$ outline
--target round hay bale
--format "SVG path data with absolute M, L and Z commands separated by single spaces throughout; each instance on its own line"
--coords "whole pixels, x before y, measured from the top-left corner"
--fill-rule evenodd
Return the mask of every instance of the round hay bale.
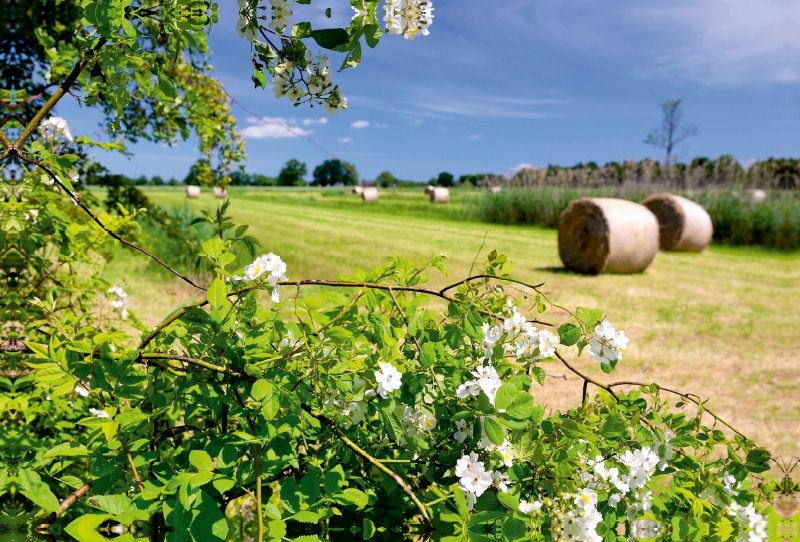
M 751 189 L 745 191 L 745 196 L 747 200 L 751 203 L 755 203 L 755 204 L 763 202 L 766 198 L 766 191 L 759 189 Z
M 435 188 L 433 185 L 427 185 L 424 190 L 425 194 L 428 195 L 432 194 L 434 192 Z
M 686 251 L 701 252 L 708 246 L 711 241 L 713 229 L 711 218 L 702 206 L 685 198 L 667 193 L 661 193 L 651 196 L 642 202 L 658 219 L 660 234 L 660 249 L 667 251 Z
M 449 203 L 450 199 L 449 189 L 442 187 L 436 187 L 430 194 L 430 202 L 433 204 L 445 204 Z
M 354 186 L 352 190 L 352 194 L 357 195 L 361 195 L 363 192 L 364 188 L 361 186 Z
M 375 187 L 364 187 L 361 195 L 364 202 L 371 202 L 378 201 L 379 197 L 378 189 Z
M 223 189 L 215 186 L 213 189 L 214 194 L 215 198 L 220 199 L 227 198 L 228 194 L 228 193 L 227 189 Z
M 496 194 L 500 192 L 502 189 L 502 187 L 500 186 L 492 186 L 490 189 L 492 194 Z
M 189 199 L 194 199 L 199 198 L 201 191 L 200 186 L 191 185 L 187 185 L 186 190 L 186 197 Z
M 636 273 L 645 270 L 657 254 L 659 246 L 659 230 L 657 218 L 644 206 L 625 200 L 606 198 L 582 198 L 572 202 L 561 215 L 558 231 L 559 255 L 566 268 L 582 273 L 595 275 L 603 273 Z

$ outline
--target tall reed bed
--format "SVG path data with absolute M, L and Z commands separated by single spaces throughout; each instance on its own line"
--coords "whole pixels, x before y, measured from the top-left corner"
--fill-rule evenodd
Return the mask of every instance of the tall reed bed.
M 795 191 L 772 191 L 762 203 L 751 203 L 743 191 L 735 189 L 721 189 L 684 192 L 677 193 L 701 204 L 710 214 L 714 227 L 714 241 L 719 244 L 736 245 L 752 245 L 781 250 L 800 250 L 800 195 Z M 582 197 L 611 197 L 627 199 L 638 202 L 650 195 L 654 191 L 613 189 L 609 188 L 587 189 L 542 187 L 538 188 L 511 188 L 468 202 L 468 215 L 475 219 L 491 223 L 508 224 L 524 224 L 547 228 L 557 228 L 561 213 L 572 200 Z

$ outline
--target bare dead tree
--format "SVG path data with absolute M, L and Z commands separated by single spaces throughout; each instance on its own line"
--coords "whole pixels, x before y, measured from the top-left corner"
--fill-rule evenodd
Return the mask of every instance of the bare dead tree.
M 664 117 L 661 127 L 654 130 L 644 141 L 645 143 L 664 148 L 666 152 L 664 167 L 668 167 L 673 148 L 679 143 L 689 137 L 698 134 L 697 126 L 682 127 L 680 124 L 683 113 L 680 107 L 681 99 L 669 100 L 661 104 Z

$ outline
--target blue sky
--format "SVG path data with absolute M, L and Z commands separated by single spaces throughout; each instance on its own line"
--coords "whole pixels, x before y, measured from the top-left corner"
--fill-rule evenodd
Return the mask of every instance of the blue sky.
M 220 0 L 221 22 L 209 34 L 216 74 L 235 98 L 260 115 L 289 125 L 337 157 L 353 163 L 366 180 L 387 169 L 398 178 L 423 181 L 445 170 L 455 174 L 512 172 L 522 165 L 572 164 L 662 157 L 661 151 L 642 142 L 647 133 L 660 124 L 660 102 L 682 97 L 685 121 L 698 127 L 700 133 L 675 149 L 682 159 L 731 153 L 742 162 L 774 156 L 799 156 L 800 136 L 800 3 L 782 0 L 434 0 L 435 16 L 430 35 L 408 42 L 397 36 L 385 36 L 375 50 L 366 50 L 361 66 L 335 75 L 350 105 L 347 111 L 328 117 L 321 108 L 292 107 L 287 99 L 276 101 L 270 89 L 253 89 L 247 43 L 236 35 L 237 8 L 233 0 Z M 265 127 L 234 106 L 234 112 L 247 136 L 248 171 L 275 176 L 287 159 L 298 158 L 312 168 L 330 157 L 309 142 L 275 125 Z M 133 159 L 105 155 L 99 159 L 116 173 L 183 178 L 197 156 L 189 140 L 170 148 L 147 144 L 132 146 Z M 295 20 L 306 9 L 315 28 L 347 24 L 352 13 L 346 0 L 315 0 L 311 8 L 297 6 Z M 69 119 L 75 133 L 98 131 L 91 118 L 67 105 L 58 112 Z M 334 9 L 331 21 L 321 16 L 326 6 Z

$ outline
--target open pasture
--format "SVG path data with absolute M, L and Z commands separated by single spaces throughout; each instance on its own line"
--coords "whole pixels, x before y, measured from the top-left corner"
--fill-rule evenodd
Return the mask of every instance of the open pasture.
M 452 191 L 452 205 L 431 206 L 422 191 L 381 191 L 381 201 L 368 204 L 342 190 L 273 190 L 234 188 L 230 190 L 231 213 L 237 223 L 251 224 L 249 232 L 261 241 L 264 251 L 277 253 L 287 262 L 289 278 L 329 278 L 382 264 L 387 256 L 400 255 L 416 259 L 446 252 L 449 278 L 432 272 L 432 285 L 442 285 L 465 278 L 486 237 L 481 257 L 494 249 L 513 260 L 515 277 L 531 283 L 545 282 L 555 302 L 570 308 L 580 306 L 601 308 L 612 323 L 631 338 L 630 347 L 614 374 L 604 375 L 586 353 L 575 362 L 590 375 L 603 381 L 639 380 L 711 398 L 708 405 L 741 431 L 779 454 L 791 454 L 800 438 L 800 374 L 795 362 L 800 346 L 797 311 L 800 294 L 800 257 L 757 250 L 713 246 L 703 254 L 660 253 L 648 270 L 640 275 L 587 277 L 563 272 L 558 256 L 555 231 L 495 225 L 458 220 L 466 198 L 479 196 L 479 191 Z M 151 325 L 191 295 L 189 288 L 170 279 L 159 280 L 141 272 L 148 263 L 141 256 L 115 257 L 106 270 L 107 279 L 124 285 L 132 309 Z M 563 409 L 580 404 L 581 380 L 568 375 L 566 380 L 550 377 L 536 398 L 549 409 Z M 188 205 L 194 210 L 213 209 L 222 200 L 215 200 L 207 188 L 199 199 L 186 201 L 183 191 L 164 188 L 146 192 L 159 206 Z M 547 319 L 557 324 L 567 315 L 547 312 Z M 565 374 L 563 367 L 553 364 L 546 370 L 553 375 Z M 578 351 L 573 347 L 566 352 L 574 359 Z M 529 306 L 524 306 L 531 318 L 537 313 Z

